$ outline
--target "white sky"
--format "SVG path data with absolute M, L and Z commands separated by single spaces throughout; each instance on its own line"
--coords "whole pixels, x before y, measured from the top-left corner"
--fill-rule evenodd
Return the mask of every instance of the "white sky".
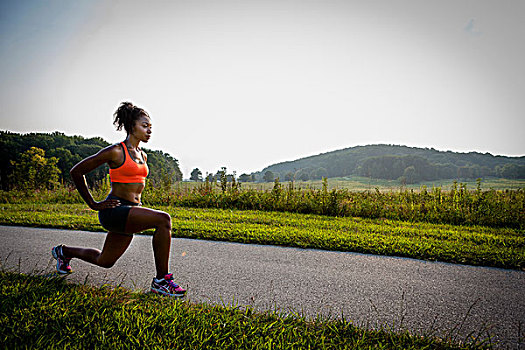
M 332 0 L 86 1 L 2 1 L 0 5 L 0 101 L 2 108 L 0 129 L 23 133 L 61 131 L 68 135 L 99 136 L 110 142 L 119 142 L 126 136 L 112 126 L 112 114 L 121 101 L 129 100 L 146 109 L 152 117 L 155 134 L 146 148 L 163 150 L 178 159 L 185 178 L 196 166 L 204 173 L 215 172 L 224 166 L 238 174 L 260 170 L 274 163 L 358 145 L 382 143 L 435 148 L 440 150 L 488 152 L 503 155 L 525 155 L 525 0 L 490 0 L 452 1 Z

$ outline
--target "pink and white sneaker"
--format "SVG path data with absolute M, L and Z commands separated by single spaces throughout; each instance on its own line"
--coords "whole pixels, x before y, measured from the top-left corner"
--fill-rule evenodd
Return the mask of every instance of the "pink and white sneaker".
M 70 265 L 71 258 L 65 258 L 62 251 L 62 246 L 64 245 L 59 245 L 52 248 L 52 255 L 57 261 L 56 269 L 58 274 L 68 274 L 72 272 L 72 269 Z
M 151 285 L 151 292 L 157 293 L 165 296 L 176 297 L 183 297 L 187 291 L 181 287 L 173 281 L 173 274 L 169 274 L 165 275 L 163 279 L 157 280 L 159 279 L 154 278 Z

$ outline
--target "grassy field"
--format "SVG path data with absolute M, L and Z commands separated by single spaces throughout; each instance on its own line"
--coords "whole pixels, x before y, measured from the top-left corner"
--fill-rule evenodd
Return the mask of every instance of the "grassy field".
M 103 288 L 66 284 L 63 279 L 13 273 L 0 269 L 0 342 L 7 348 L 88 348 L 261 349 L 451 349 L 490 348 L 491 344 L 474 337 L 462 340 L 449 338 L 441 339 L 432 334 L 420 336 L 404 332 L 360 328 L 345 320 L 307 320 L 297 315 L 284 315 L 273 313 L 259 313 L 250 308 L 189 303 L 107 286 Z M 501 227 L 431 223 L 417 220 L 407 221 L 365 217 L 374 213 L 373 208 L 383 210 L 397 201 L 415 213 L 421 212 L 421 202 L 430 203 L 441 195 L 406 192 L 390 196 L 386 184 L 376 190 L 376 183 L 362 189 L 368 193 L 362 198 L 357 195 L 356 201 L 364 210 L 370 205 L 371 213 L 361 210 L 363 217 L 344 217 L 276 211 L 270 206 L 265 211 L 186 207 L 149 203 L 151 207 L 166 211 L 173 217 L 173 236 L 178 237 L 278 245 L 380 254 L 513 269 L 525 269 L 525 234 L 523 229 L 506 226 L 505 218 L 523 208 L 523 191 L 477 193 L 467 194 L 464 190 L 442 195 L 451 200 L 452 214 L 483 208 L 495 208 L 494 213 L 503 214 L 497 219 Z M 63 187 L 57 191 L 28 194 L 3 192 L 0 197 L 0 224 L 96 231 L 102 231 L 96 212 L 79 203 L 77 192 Z M 292 193 L 298 206 L 313 203 L 323 209 L 323 201 L 330 198 L 322 183 L 308 185 L 321 187 L 317 190 L 305 188 L 306 197 L 300 189 Z M 192 196 L 199 191 L 198 184 L 179 183 L 173 192 L 162 193 L 162 188 L 145 194 L 161 203 L 175 194 Z M 263 202 L 277 198 L 273 183 L 266 189 L 261 187 L 260 196 L 249 193 Z M 215 189 L 211 194 L 216 202 L 227 204 L 236 194 L 230 190 L 223 193 Z M 478 198 L 494 202 L 497 207 L 479 207 Z M 95 194 L 100 201 L 105 195 L 107 189 L 101 188 Z M 283 198 L 284 191 L 280 194 L 282 203 L 291 203 Z M 523 215 L 510 222 L 521 222 Z M 338 186 L 337 182 L 329 181 L 330 186 Z M 341 181 L 348 187 L 348 179 Z
M 213 208 L 326 215 L 336 217 L 382 218 L 392 220 L 441 224 L 464 225 L 525 229 L 525 193 L 522 189 L 512 190 L 483 190 L 481 182 L 477 183 L 475 188 L 469 188 L 469 184 L 453 183 L 451 190 L 444 190 L 440 187 L 421 187 L 419 191 L 404 189 L 388 191 L 382 191 L 378 188 L 364 191 L 353 191 L 346 189 L 329 189 L 331 183 L 326 180 L 321 183 L 322 189 L 302 188 L 305 184 L 273 182 L 271 189 L 252 189 L 241 187 L 236 183 L 180 183 L 169 185 L 146 186 L 141 201 L 147 206 L 187 207 L 192 208 Z M 39 204 L 46 205 L 50 203 L 73 204 L 85 203 L 75 189 L 66 185 L 62 185 L 52 190 L 24 191 L 20 190 L 0 191 L 0 203 L 19 204 Z M 102 200 L 110 190 L 109 180 L 95 186 L 91 191 L 96 200 Z
M 172 299 L 168 299 L 152 294 L 137 293 L 116 287 L 95 288 L 84 285 L 66 284 L 63 279 L 24 275 L 0 270 L 0 342 L 5 349 L 29 348 L 120 349 L 465 349 L 486 348 L 491 345 L 471 337 L 466 344 L 454 339 L 440 339 L 433 335 L 417 336 L 404 332 L 394 332 L 387 330 L 369 330 L 357 327 L 344 319 L 324 319 L 308 320 L 296 315 L 282 315 L 274 313 L 259 313 L 250 308 L 190 303 Z
M 309 214 L 212 209 L 167 207 L 157 206 L 155 208 L 166 211 L 172 216 L 173 234 L 178 237 L 277 245 L 397 256 L 440 261 L 516 269 L 525 269 L 525 236 L 522 230 L 507 228 L 494 228 L 478 226 L 466 226 L 410 222 L 381 219 L 368 219 L 347 217 L 343 218 Z M 0 224 L 103 231 L 98 221 L 97 213 L 80 204 L 1 204 Z
M 444 191 L 448 191 L 453 188 L 455 179 L 432 181 L 434 182 L 425 182 L 414 184 L 403 185 L 397 180 L 384 180 L 355 176 L 351 176 L 340 178 L 328 178 L 328 189 L 346 189 L 352 191 L 374 191 L 376 188 L 381 191 L 399 191 L 403 189 L 418 191 L 424 186 L 431 190 L 434 187 L 439 187 Z M 510 190 L 525 189 L 525 180 L 514 180 L 499 178 L 486 178 L 481 180 L 481 190 Z M 307 181 L 296 181 L 295 184 L 297 188 L 312 189 L 322 189 L 323 185 L 322 180 L 311 180 Z M 261 183 L 248 183 L 241 184 L 243 189 L 252 189 L 265 191 L 273 189 L 273 182 Z M 192 189 L 200 184 L 196 182 L 180 182 L 175 185 L 179 190 Z M 477 181 L 473 180 L 467 181 L 460 181 L 470 189 L 475 189 L 477 186 Z M 282 181 L 283 185 L 288 182 Z

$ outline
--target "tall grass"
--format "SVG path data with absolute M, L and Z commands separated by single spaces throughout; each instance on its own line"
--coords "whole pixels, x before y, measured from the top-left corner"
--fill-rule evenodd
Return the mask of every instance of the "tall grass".
M 401 189 L 397 192 L 383 192 L 378 189 L 358 192 L 345 189 L 334 189 L 328 190 L 326 178 L 321 189 L 304 189 L 296 188 L 293 182 L 283 185 L 276 180 L 271 190 L 242 189 L 232 186 L 223 191 L 213 184 L 205 183 L 192 189 L 173 189 L 169 191 L 156 188 L 148 188 L 144 195 L 144 202 L 150 205 L 164 205 L 189 207 L 273 211 L 348 217 L 377 218 L 396 220 L 462 225 L 479 225 L 495 227 L 525 228 L 525 193 L 522 189 L 498 191 L 494 190 L 482 191 L 479 182 L 476 190 L 468 190 L 466 185 L 455 183 L 450 191 L 444 191 L 440 188 L 427 189 L 424 185 L 419 191 Z
M 371 191 L 350 191 L 346 189 L 328 189 L 326 178 L 321 189 L 311 189 L 297 188 L 293 182 L 282 184 L 276 180 L 271 190 L 242 189 L 237 183 L 233 185 L 217 184 L 206 182 L 192 188 L 186 188 L 177 186 L 167 187 L 163 186 L 155 187 L 147 186 L 143 196 L 143 204 L 148 205 L 177 206 L 186 207 L 273 211 L 346 217 L 381 218 L 406 221 L 461 225 L 478 225 L 494 227 L 525 228 L 525 193 L 522 189 L 512 190 L 482 190 L 479 181 L 475 190 L 469 190 L 465 184 L 454 183 L 450 191 L 444 191 L 439 187 L 427 188 L 423 185 L 419 191 L 403 189 L 385 192 L 378 189 Z M 43 191 L 27 193 L 15 192 L 0 192 L 0 203 L 83 203 L 75 189 L 64 186 L 54 191 Z M 106 182 L 93 190 L 94 197 L 100 200 L 108 193 L 110 183 Z

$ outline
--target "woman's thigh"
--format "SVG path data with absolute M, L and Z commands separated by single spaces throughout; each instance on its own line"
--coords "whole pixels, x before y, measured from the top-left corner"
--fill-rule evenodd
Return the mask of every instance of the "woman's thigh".
M 148 229 L 159 228 L 165 228 L 171 230 L 171 217 L 165 212 L 148 208 L 140 207 L 132 207 L 130 211 L 126 222 L 125 231 L 127 233 L 134 233 L 143 231 Z

